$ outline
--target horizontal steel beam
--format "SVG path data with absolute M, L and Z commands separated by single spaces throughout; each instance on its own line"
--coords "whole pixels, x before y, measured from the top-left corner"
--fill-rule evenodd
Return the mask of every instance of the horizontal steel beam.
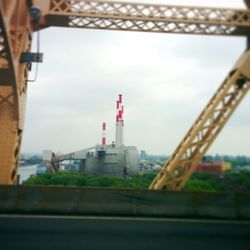
M 47 12 L 43 13 L 45 18 L 44 27 L 51 26 L 60 26 L 99 29 L 120 30 L 135 31 L 154 32 L 173 33 L 196 34 L 215 35 L 228 35 L 243 36 L 248 35 L 250 27 L 250 11 L 242 9 L 210 8 L 200 7 L 174 6 L 150 4 L 124 3 L 108 1 L 86 0 L 51 0 Z

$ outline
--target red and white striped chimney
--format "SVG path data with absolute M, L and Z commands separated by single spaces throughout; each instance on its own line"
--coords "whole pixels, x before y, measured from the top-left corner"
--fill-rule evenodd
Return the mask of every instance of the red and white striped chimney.
M 117 103 L 116 101 L 116 141 L 116 147 L 119 148 L 124 144 L 123 139 L 123 129 L 124 123 L 123 118 L 124 106 L 122 106 L 122 96 L 120 93 L 119 96 Z
M 106 124 L 104 121 L 102 124 L 102 145 L 106 145 Z

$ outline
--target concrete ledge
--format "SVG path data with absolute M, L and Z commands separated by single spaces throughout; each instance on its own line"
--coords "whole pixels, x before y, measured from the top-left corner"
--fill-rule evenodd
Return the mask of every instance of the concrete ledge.
M 94 188 L 87 188 L 48 186 L 7 186 L 4 185 L 0 187 L 0 213 L 59 214 L 105 215 L 120 216 L 140 216 L 163 217 L 203 218 L 240 219 L 250 219 L 250 193 L 222 193 L 180 192 L 157 191 L 124 189 Z

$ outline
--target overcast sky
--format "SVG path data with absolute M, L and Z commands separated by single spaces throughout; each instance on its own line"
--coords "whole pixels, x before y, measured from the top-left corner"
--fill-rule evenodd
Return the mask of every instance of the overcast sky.
M 22 148 L 22 152 L 42 152 L 45 148 L 65 153 L 83 149 L 101 142 L 101 125 L 103 121 L 107 122 L 107 140 L 110 144 L 114 140 L 115 130 L 115 103 L 119 93 L 124 95 L 125 117 L 125 145 L 134 145 L 152 154 L 171 154 L 230 70 L 237 59 L 245 49 L 245 39 L 234 37 L 200 36 L 115 31 L 111 31 L 59 28 L 49 28 L 41 31 L 41 50 L 44 54 L 44 62 L 39 67 L 38 79 L 36 83 L 29 83 L 26 118 Z M 235 113 L 210 149 L 209 154 L 217 154 L 250 155 L 250 118 L 249 114 L 250 96 L 247 96 Z M 232 7 L 245 8 L 241 0 L 206 0 L 206 6 Z M 136 2 L 149 2 L 171 4 L 194 5 L 204 5 L 204 1 L 150 0 L 138 1 Z

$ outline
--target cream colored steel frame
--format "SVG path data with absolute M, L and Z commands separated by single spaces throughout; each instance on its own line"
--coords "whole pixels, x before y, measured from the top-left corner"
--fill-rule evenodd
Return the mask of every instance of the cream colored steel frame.
M 31 30 L 27 4 L 26 0 L 1 0 L 0 3 L 0 184 L 11 184 L 16 183 L 17 171 L 23 125 L 24 111 L 25 107 L 26 93 L 27 65 L 19 63 L 19 60 L 21 52 L 29 51 L 31 42 Z
M 44 26 L 64 26 L 85 28 L 136 31 L 160 32 L 169 33 L 199 34 L 222 35 L 244 35 L 249 31 L 250 23 L 250 12 L 247 10 L 223 9 L 215 8 L 189 7 L 173 6 L 150 4 L 144 4 L 91 0 L 93 1 L 81 0 L 52 0 L 47 2 L 47 6 L 43 2 L 44 8 L 44 14 L 45 18 L 43 21 Z M 42 0 L 35 0 L 36 3 L 40 3 Z
M 149 188 L 152 189 L 161 189 L 166 186 L 168 190 L 182 190 L 191 175 L 194 171 L 201 160 L 229 118 L 235 110 L 243 98 L 247 93 L 250 87 L 250 51 L 246 51 L 240 58 L 237 64 L 229 74 L 198 118 L 172 155 L 170 157 Z

